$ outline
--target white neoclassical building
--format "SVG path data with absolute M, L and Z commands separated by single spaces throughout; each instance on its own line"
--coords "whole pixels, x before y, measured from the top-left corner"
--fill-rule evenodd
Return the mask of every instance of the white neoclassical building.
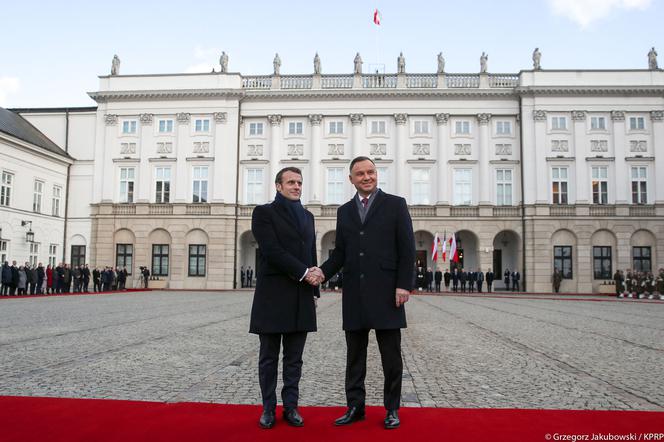
M 333 74 L 248 76 L 235 73 L 101 76 L 99 90 L 91 93 L 97 108 L 15 110 L 76 159 L 69 170 L 66 260 L 84 259 L 94 265 L 127 265 L 135 276 L 140 265 L 148 265 L 170 288 L 231 288 L 238 285 L 240 267 L 255 267 L 256 244 L 250 230 L 251 209 L 274 198 L 274 177 L 280 168 L 293 165 L 304 170 L 304 203 L 316 216 L 317 244 L 321 260 L 334 245 L 336 207 L 354 195 L 347 178 L 349 161 L 358 154 L 372 157 L 378 166 L 380 188 L 406 197 L 411 207 L 419 261 L 430 267 L 432 236 L 456 233 L 466 269 L 520 270 L 529 291 L 550 291 L 554 265 L 564 271 L 563 291 L 596 292 L 617 268 L 656 269 L 664 264 L 664 109 L 664 72 L 657 70 L 595 71 L 528 70 L 515 74 L 409 74 L 364 74 L 359 71 L 349 74 Z

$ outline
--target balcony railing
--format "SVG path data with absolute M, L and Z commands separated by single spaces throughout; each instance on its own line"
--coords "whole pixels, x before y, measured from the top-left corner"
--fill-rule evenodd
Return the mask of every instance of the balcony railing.
M 432 217 L 436 215 L 436 211 L 435 207 L 420 207 L 414 206 L 409 208 L 409 210 L 412 217 Z
M 611 216 L 616 216 L 616 210 L 615 206 L 599 206 L 589 206 L 589 212 L 590 216 L 606 217 Z
M 248 89 L 270 89 L 272 84 L 272 76 L 247 76 L 242 78 L 242 84 L 243 88 Z
M 490 74 L 489 79 L 489 86 L 492 88 L 513 88 L 518 86 L 519 82 L 519 74 Z
M 479 217 L 479 207 L 450 207 L 450 216 L 455 217 Z
M 575 216 L 576 212 L 575 206 L 565 205 L 551 205 L 550 208 L 550 216 Z
M 239 206 L 238 209 L 238 216 L 251 216 L 254 208 L 256 206 L 250 205 L 252 206 Z
M 362 88 L 397 88 L 397 75 L 381 74 L 363 74 L 362 77 Z
M 133 204 L 114 204 L 112 210 L 112 214 L 115 215 L 132 215 L 136 214 L 136 206 Z
M 638 205 L 634 206 L 629 206 L 629 217 L 637 217 L 654 216 L 656 215 L 655 206 L 647 205 Z
M 290 75 L 281 77 L 281 89 L 311 89 L 313 84 L 313 77 L 308 75 Z
M 353 75 L 325 75 L 321 77 L 321 87 L 324 89 L 338 89 L 353 88 Z
M 406 84 L 408 88 L 436 88 L 438 84 L 438 76 L 435 74 L 412 74 L 407 76 Z
M 479 88 L 479 75 L 475 74 L 447 74 L 445 78 L 446 80 L 446 84 L 448 88 Z
M 326 217 L 336 217 L 338 208 L 340 206 L 333 205 L 335 206 L 322 206 L 321 209 L 321 216 Z
M 520 207 L 505 206 L 507 207 L 493 207 L 493 217 L 517 217 L 521 215 Z
M 188 204 L 186 207 L 186 214 L 189 215 L 210 215 L 211 212 L 210 205 L 206 204 Z
M 173 206 L 169 204 L 153 204 L 149 205 L 149 214 L 152 215 L 172 215 L 173 213 Z

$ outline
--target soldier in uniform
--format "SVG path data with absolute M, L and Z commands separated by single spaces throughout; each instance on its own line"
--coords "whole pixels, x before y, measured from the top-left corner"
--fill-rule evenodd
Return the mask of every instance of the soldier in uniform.
M 562 275 L 560 271 L 556 267 L 552 276 L 553 287 L 555 293 L 559 293 L 560 287 L 562 280 Z

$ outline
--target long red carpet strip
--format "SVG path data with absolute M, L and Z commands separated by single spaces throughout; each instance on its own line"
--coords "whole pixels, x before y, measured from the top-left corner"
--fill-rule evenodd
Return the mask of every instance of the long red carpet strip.
M 587 440 L 593 440 L 593 434 L 612 438 L 599 440 L 664 440 L 664 412 L 487 409 L 401 408 L 400 413 L 402 427 L 395 430 L 383 430 L 384 409 L 377 407 L 368 407 L 366 420 L 346 427 L 334 427 L 331 422 L 345 411 L 340 407 L 302 407 L 300 411 L 306 421 L 303 428 L 289 427 L 281 418 L 279 409 L 277 425 L 271 430 L 261 430 L 257 424 L 261 408 L 257 406 L 196 403 L 164 403 L 109 400 L 19 397 L 0 397 L 0 442 L 19 441 L 96 441 L 151 441 L 255 441 L 284 442 L 313 441 L 317 442 L 340 441 L 346 442 L 437 441 L 462 442 L 504 441 L 517 442 L 559 440 L 585 440 L 578 435 L 587 436 Z

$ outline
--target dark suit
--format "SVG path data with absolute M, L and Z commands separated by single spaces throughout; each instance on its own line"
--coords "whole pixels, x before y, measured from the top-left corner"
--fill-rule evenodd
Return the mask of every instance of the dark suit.
M 250 333 L 260 334 L 259 381 L 265 410 L 273 410 L 276 406 L 276 391 L 280 345 L 283 341 L 283 379 L 282 400 L 285 409 L 297 408 L 303 351 L 307 332 L 317 331 L 314 295 L 319 297 L 319 289 L 310 285 L 302 279 L 307 269 L 317 264 L 313 215 L 305 210 L 305 224 L 301 228 L 287 206 L 288 202 L 280 202 L 278 198 L 273 203 L 255 207 L 252 217 L 252 232 L 258 244 L 257 282 L 253 300 L 250 324 Z
M 488 292 L 491 292 L 492 290 L 492 284 L 494 280 L 494 273 L 492 272 L 487 272 L 486 275 L 487 288 Z
M 365 391 L 366 361 L 369 329 L 375 329 L 385 378 L 384 389 L 384 405 L 389 410 L 399 409 L 400 403 L 402 365 L 400 339 L 400 329 L 407 326 L 404 306 L 396 307 L 396 289 L 413 290 L 415 253 L 413 228 L 405 199 L 378 190 L 371 197 L 364 221 L 361 220 L 359 203 L 356 196 L 338 209 L 337 216 L 335 249 L 321 268 L 328 279 L 343 267 L 343 291 L 342 295 L 343 327 L 346 333 L 347 351 L 347 361 L 345 387 L 348 407 L 365 408 Z

